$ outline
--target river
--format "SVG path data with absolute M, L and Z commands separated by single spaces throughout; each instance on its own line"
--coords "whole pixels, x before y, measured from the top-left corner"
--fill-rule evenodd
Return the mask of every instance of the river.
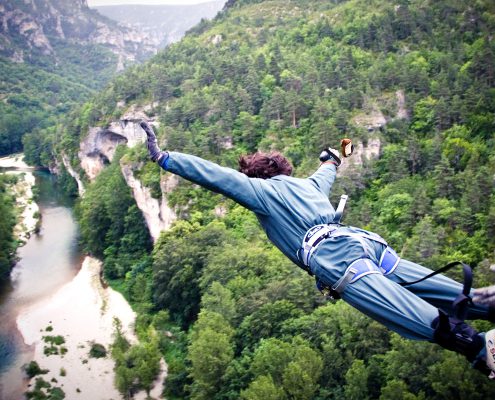
M 34 359 L 48 373 L 42 375 L 44 381 L 63 390 L 67 399 L 75 398 L 97 400 L 121 399 L 122 397 L 115 387 L 114 361 L 110 357 L 94 358 L 89 355 L 92 344 L 97 343 L 109 350 L 113 340 L 115 318 L 120 319 L 123 332 L 131 343 L 138 342 L 133 330 L 136 315 L 122 295 L 101 282 L 102 262 L 89 256 L 83 256 L 78 246 L 78 228 L 72 212 L 72 201 L 61 194 L 54 177 L 48 173 L 37 171 L 35 175 L 36 190 L 39 194 L 37 200 L 41 217 L 41 228 L 39 234 L 33 234 L 17 252 L 19 261 L 13 269 L 9 281 L 0 287 L 0 400 L 19 400 L 32 382 L 26 379 L 21 367 Z M 162 371 L 150 394 L 155 398 L 160 397 L 167 372 L 166 362 L 162 359 L 161 364 Z M 54 353 L 48 352 L 47 338 L 62 337 L 64 342 Z M 146 399 L 146 393 L 142 391 L 135 396 L 136 400 Z M 31 215 L 29 223 L 34 227 Z
M 16 320 L 22 311 L 50 296 L 64 285 L 72 280 L 80 268 L 83 259 L 78 247 L 78 228 L 72 213 L 72 201 L 61 194 L 60 190 L 56 186 L 55 179 L 48 172 L 36 171 L 35 176 L 39 195 L 37 201 L 42 218 L 41 229 L 39 234 L 31 236 L 24 246 L 20 247 L 17 252 L 19 261 L 11 273 L 11 279 L 0 287 L 0 313 L 1 317 L 0 334 L 0 399 L 18 399 L 27 386 L 21 371 L 21 366 L 33 359 L 34 347 L 25 345 L 23 338 L 17 327 Z

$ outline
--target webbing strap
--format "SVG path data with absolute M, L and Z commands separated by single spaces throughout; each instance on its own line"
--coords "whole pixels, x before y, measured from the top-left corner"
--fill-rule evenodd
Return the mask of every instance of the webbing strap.
M 469 295 L 472 287 L 473 277 L 472 267 L 460 261 L 454 261 L 416 281 L 399 283 L 400 285 L 405 287 L 419 283 L 439 274 L 449 270 L 455 266 L 460 265 L 463 267 L 464 280 L 462 292 L 456 298 L 453 303 L 454 316 L 463 322 L 466 318 L 468 310 L 468 305 L 473 301 Z
M 344 209 L 348 198 L 348 196 L 344 194 L 342 194 L 333 220 L 333 223 L 338 224 L 340 224 L 343 214 Z

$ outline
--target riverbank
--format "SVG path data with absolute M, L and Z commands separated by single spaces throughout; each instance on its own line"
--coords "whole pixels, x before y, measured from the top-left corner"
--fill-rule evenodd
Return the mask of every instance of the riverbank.
M 39 208 L 33 198 L 33 188 L 35 184 L 35 178 L 33 173 L 34 168 L 30 167 L 25 163 L 23 154 L 16 154 L 0 158 L 0 168 L 15 168 L 18 170 L 6 170 L 6 173 L 16 175 L 18 180 L 16 184 L 10 187 L 16 201 L 17 219 L 17 223 L 14 229 L 14 234 L 17 240 L 22 244 L 37 230 L 39 218 Z
M 26 344 L 34 347 L 34 360 L 44 369 L 49 369 L 48 373 L 42 376 L 45 381 L 52 382 L 52 386 L 59 387 L 65 392 L 66 398 L 83 398 L 98 400 L 120 399 L 121 396 L 114 386 L 114 363 L 110 356 L 103 358 L 93 358 L 89 356 L 92 342 L 102 344 L 108 351 L 113 339 L 113 319 L 118 318 L 122 323 L 123 329 L 130 341 L 136 340 L 131 330 L 136 316 L 122 295 L 110 288 L 103 287 L 100 280 L 101 262 L 91 257 L 86 257 L 79 272 L 73 280 L 64 286 L 50 298 L 21 312 L 17 320 L 17 324 Z M 63 338 L 64 343 L 54 347 L 59 354 L 46 355 L 46 349 L 51 347 L 49 337 L 59 337 Z

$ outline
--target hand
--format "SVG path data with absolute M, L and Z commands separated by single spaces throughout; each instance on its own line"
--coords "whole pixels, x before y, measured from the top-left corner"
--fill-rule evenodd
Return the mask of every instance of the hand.
M 156 136 L 151 126 L 145 121 L 141 121 L 140 124 L 141 127 L 145 132 L 147 136 L 147 146 L 148 152 L 152 161 L 159 161 L 164 153 L 159 149 Z
M 480 304 L 491 305 L 489 306 L 495 307 L 495 285 L 485 287 L 474 290 L 473 295 L 473 302 Z M 495 265 L 491 265 L 489 269 L 495 272 Z
M 495 285 L 490 286 L 477 289 L 474 290 L 473 298 L 473 302 L 478 304 L 482 304 L 489 305 L 493 307 L 495 307 Z
M 147 138 L 148 142 L 152 141 L 157 142 L 157 139 L 152 127 L 146 121 L 142 120 L 140 123 L 141 128 L 144 130 L 147 136 Z
M 340 166 L 341 162 L 338 151 L 336 149 L 330 148 L 326 148 L 320 153 L 319 160 L 322 162 L 332 161 L 335 163 L 337 167 Z

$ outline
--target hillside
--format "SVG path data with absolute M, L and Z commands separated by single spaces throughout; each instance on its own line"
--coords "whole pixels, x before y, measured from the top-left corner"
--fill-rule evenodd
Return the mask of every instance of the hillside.
M 62 44 L 77 46 L 99 45 L 109 50 L 117 56 L 121 65 L 138 60 L 142 60 L 156 52 L 155 44 L 135 30 L 118 26 L 115 22 L 103 17 L 88 7 L 86 0 L 69 1 L 65 0 L 4 0 L 0 7 L 0 18 L 2 22 L 0 29 L 0 55 L 16 62 L 46 63 L 54 58 L 47 59 L 42 56 L 54 57 L 58 62 L 63 62 L 63 53 L 58 53 Z
M 434 269 L 459 258 L 477 267 L 476 286 L 491 282 L 487 267 L 494 261 L 495 241 L 494 143 L 495 79 L 495 5 L 489 0 L 465 3 L 453 0 L 241 1 L 228 1 L 225 11 L 211 21 L 202 21 L 180 42 L 165 49 L 144 65 L 127 71 L 60 125 L 61 139 L 44 137 L 42 155 L 53 151 L 86 190 L 78 209 L 82 237 L 86 250 L 104 260 L 106 279 L 122 290 L 140 314 L 137 330 L 141 339 L 159 347 L 169 364 L 166 398 L 221 399 L 468 399 L 493 397 L 495 386 L 456 355 L 431 344 L 404 340 L 341 302 L 327 301 L 314 288 L 314 283 L 268 243 L 253 215 L 229 201 L 181 180 L 177 181 L 147 161 L 138 120 L 144 117 L 154 122 L 163 145 L 170 149 L 189 152 L 234 168 L 239 155 L 259 149 L 279 149 L 294 162 L 296 176 L 306 176 L 318 166 L 317 156 L 324 145 L 335 145 L 343 135 L 352 137 L 359 149 L 353 164 L 341 171 L 331 194 L 334 202 L 344 191 L 352 197 L 343 222 L 380 233 L 404 257 Z M 121 393 L 150 384 L 132 364 L 133 351 L 123 348 L 116 355 Z M 165 228 L 152 247 L 143 231 L 154 222 L 163 223 Z M 475 321 L 479 330 L 487 329 L 491 324 Z M 165 225 L 164 212 L 172 216 Z
M 125 28 L 89 9 L 85 0 L 72 1 L 64 0 L 29 0 L 25 1 L 5 0 L 0 5 L 0 71 L 2 78 L 0 85 L 0 155 L 20 151 L 22 147 L 21 138 L 25 133 L 49 127 L 53 124 L 56 117 L 68 111 L 73 105 L 83 103 L 112 77 L 126 66 L 144 60 L 155 53 L 157 45 L 141 34 L 129 28 Z
M 192 5 L 161 5 L 157 6 L 145 5 L 96 6 L 91 8 L 96 10 L 101 14 L 109 18 L 144 32 L 149 36 L 154 38 L 161 48 L 179 40 L 184 34 L 189 29 L 198 23 L 204 18 L 209 19 L 213 18 L 223 7 L 225 0 L 214 1 Z

